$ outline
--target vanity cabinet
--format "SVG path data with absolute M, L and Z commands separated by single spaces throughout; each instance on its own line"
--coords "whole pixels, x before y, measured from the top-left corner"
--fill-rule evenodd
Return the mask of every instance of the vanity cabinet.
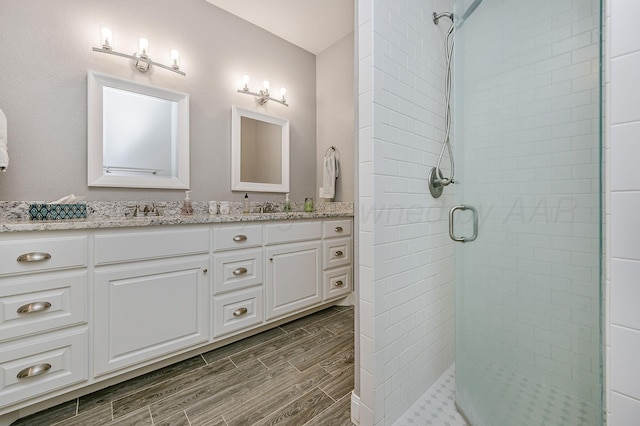
M 352 219 L 340 218 L 159 226 L 100 229 L 6 233 L 0 244 L 0 425 L 11 424 L 20 409 L 91 386 L 97 390 L 99 383 L 115 383 L 119 378 L 126 379 L 158 363 L 217 347 L 241 333 L 245 335 L 285 321 L 289 317 L 324 306 L 348 294 L 352 288 Z
M 95 239 L 94 305 L 93 314 L 94 321 L 93 364 L 96 377 L 207 342 L 210 336 L 209 319 L 209 245 L 210 235 L 208 227 L 198 227 L 190 229 L 97 234 Z
M 0 408 L 65 388 L 85 381 L 89 378 L 88 365 L 87 288 L 87 236 L 80 233 L 69 233 L 60 239 L 55 233 L 42 232 L 37 236 L 9 235 L 0 242 L 0 402 Z

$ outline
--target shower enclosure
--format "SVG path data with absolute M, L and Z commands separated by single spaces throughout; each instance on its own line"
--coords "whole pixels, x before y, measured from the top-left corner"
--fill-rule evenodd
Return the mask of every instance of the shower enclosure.
M 602 235 L 601 178 L 601 0 L 469 0 L 456 2 L 453 13 L 456 17 L 454 76 L 454 155 L 456 162 L 456 181 L 455 190 L 456 204 L 474 207 L 477 211 L 478 235 L 475 241 L 456 244 L 456 397 L 458 408 L 473 425 L 602 425 L 601 246 Z M 455 211 L 454 235 L 463 236 L 474 234 L 472 209 Z

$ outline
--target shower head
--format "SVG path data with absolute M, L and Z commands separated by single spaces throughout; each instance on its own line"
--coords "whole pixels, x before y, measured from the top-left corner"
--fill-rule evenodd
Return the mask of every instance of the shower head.
M 437 25 L 439 21 L 439 19 L 445 17 L 451 19 L 452 22 L 454 18 L 454 17 L 453 13 L 446 13 L 448 12 L 438 13 L 434 12 L 433 15 L 433 23 Z

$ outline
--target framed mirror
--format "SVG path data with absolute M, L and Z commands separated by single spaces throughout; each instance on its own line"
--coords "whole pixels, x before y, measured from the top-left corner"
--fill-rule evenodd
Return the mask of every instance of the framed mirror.
M 119 79 L 89 70 L 88 77 L 88 185 L 102 187 L 189 189 L 189 95 Z
M 232 191 L 273 192 L 289 192 L 289 164 L 290 125 L 288 120 L 236 106 L 232 106 L 232 178 L 231 187 Z

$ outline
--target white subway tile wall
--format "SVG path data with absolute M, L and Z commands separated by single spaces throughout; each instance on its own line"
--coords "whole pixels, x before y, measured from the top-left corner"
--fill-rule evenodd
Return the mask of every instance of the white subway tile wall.
M 640 72 L 640 30 L 637 23 L 640 12 L 640 1 L 607 0 L 608 45 L 606 66 L 608 70 L 606 84 L 609 93 L 608 102 L 608 132 L 607 160 L 611 162 L 607 170 L 607 213 L 606 220 L 610 228 L 607 247 L 610 271 L 607 275 L 607 306 L 608 310 L 607 335 L 607 396 L 608 426 L 625 426 L 639 423 L 640 415 L 640 371 L 637 364 L 640 357 L 640 311 L 637 306 L 640 295 L 640 228 L 638 210 L 640 206 L 640 169 L 637 162 L 640 157 L 640 86 L 638 79 Z
M 453 188 L 447 188 L 443 197 L 436 200 L 429 195 L 425 179 L 430 168 L 436 164 L 444 131 L 444 33 L 449 23 L 435 27 L 431 17 L 434 11 L 452 11 L 452 3 L 448 1 L 422 0 L 360 0 L 358 4 L 359 56 L 359 127 L 360 248 L 361 388 L 359 413 L 361 425 L 388 425 L 398 418 L 454 363 L 454 324 L 453 246 L 447 235 L 447 212 L 453 201 Z

